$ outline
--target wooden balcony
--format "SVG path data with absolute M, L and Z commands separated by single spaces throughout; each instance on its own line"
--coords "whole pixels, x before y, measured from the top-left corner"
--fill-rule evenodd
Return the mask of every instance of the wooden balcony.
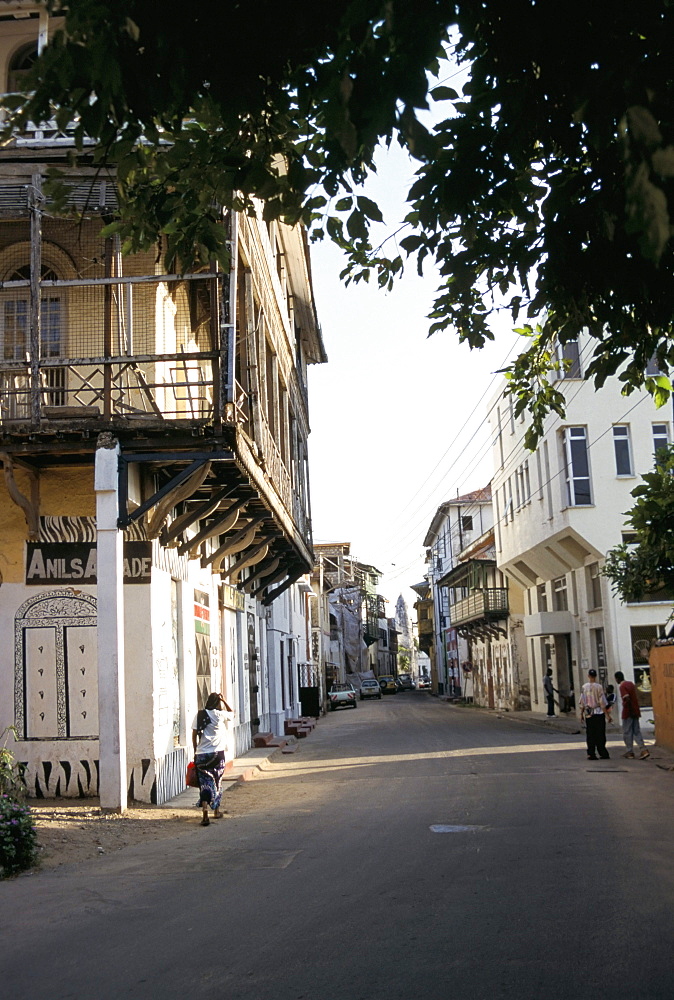
M 286 430 L 295 406 L 273 406 L 278 390 L 263 399 L 236 379 L 241 369 L 241 323 L 232 312 L 236 274 L 215 268 L 192 274 L 163 273 L 155 252 L 123 258 L 113 241 L 100 238 L 100 222 L 31 217 L 24 189 L 16 201 L 14 188 L 0 187 L 0 212 L 5 206 L 14 241 L 0 250 L 0 338 L 0 442 L 4 452 L 35 466 L 53 461 L 58 451 L 78 462 L 90 460 L 99 434 L 110 433 L 120 441 L 124 453 L 143 463 L 145 453 L 156 456 L 146 467 L 165 485 L 198 460 L 212 463 L 205 485 L 194 492 L 195 501 L 205 505 L 210 492 L 239 481 L 251 515 L 259 520 L 261 534 L 265 511 L 271 511 L 302 572 L 311 566 L 311 532 L 302 480 L 292 475 L 294 449 L 301 446 L 302 429 L 292 438 Z M 282 545 L 270 543 L 268 564 L 280 556 Z M 291 393 L 303 420 L 306 407 L 298 392 Z M 286 349 L 285 365 L 293 364 L 292 353 Z
M 509 614 L 508 593 L 507 588 L 487 588 L 471 592 L 469 596 L 449 605 L 450 620 L 453 627 L 473 621 L 504 618 Z
M 433 622 L 430 618 L 428 619 L 421 619 L 417 621 L 418 636 L 428 635 L 433 633 Z

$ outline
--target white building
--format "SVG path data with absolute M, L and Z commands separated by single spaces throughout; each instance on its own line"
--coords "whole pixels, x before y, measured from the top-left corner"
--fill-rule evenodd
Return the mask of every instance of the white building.
M 671 413 L 657 408 L 645 393 L 621 396 L 619 383 L 612 379 L 599 391 L 582 379 L 586 339 L 563 349 L 569 364 L 557 383 L 566 398 L 566 418 L 552 414 L 546 419 L 543 436 L 533 454 L 524 448 L 525 418 L 515 419 L 509 399 L 495 398 L 490 412 L 495 470 L 493 484 L 497 565 L 526 590 L 524 624 L 529 650 L 532 709 L 545 709 L 541 678 L 550 666 L 561 709 L 572 708 L 588 668 L 595 667 L 603 684 L 610 684 L 617 669 L 636 682 L 646 717 L 651 700 L 647 652 L 649 640 L 660 634 L 672 610 L 672 601 L 659 593 L 640 603 L 624 605 L 615 597 L 601 571 L 606 551 L 630 538 L 624 515 L 633 503 L 630 493 L 653 464 L 654 449 L 671 441 Z
M 448 590 L 440 581 L 457 566 L 461 552 L 493 526 L 493 518 L 490 487 L 486 487 L 444 502 L 438 507 L 424 538 L 428 570 L 427 577 L 432 592 L 433 626 L 436 676 L 432 674 L 433 689 L 436 694 L 460 695 L 463 690 L 463 677 L 461 665 L 468 660 L 469 655 L 467 642 L 458 636 L 450 621 Z

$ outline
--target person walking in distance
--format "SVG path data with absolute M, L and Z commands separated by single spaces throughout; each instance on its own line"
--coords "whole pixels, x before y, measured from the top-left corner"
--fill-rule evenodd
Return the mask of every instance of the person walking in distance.
M 227 723 L 235 716 L 221 693 L 210 693 L 204 709 L 197 713 L 192 728 L 194 760 L 200 787 L 199 805 L 202 809 L 202 827 L 210 824 L 208 809 L 210 804 L 215 819 L 223 818 L 220 808 L 221 796 L 221 781 L 225 767 L 228 742 Z
M 627 751 L 622 756 L 629 758 L 635 758 L 634 747 L 635 742 L 639 751 L 639 759 L 647 759 L 650 755 L 650 751 L 646 748 L 640 728 L 640 718 L 641 714 L 636 687 L 633 682 L 625 680 L 623 672 L 619 671 L 613 674 L 618 685 L 622 704 L 622 732 Z
M 554 703 L 554 694 L 555 690 L 553 686 L 552 677 L 552 669 L 548 668 L 543 679 L 543 685 L 547 701 L 547 718 L 555 718 Z
M 597 683 L 597 673 L 596 669 L 589 669 L 588 674 L 588 682 L 583 685 L 580 700 L 581 715 L 585 722 L 586 731 L 587 757 L 591 760 L 597 760 L 597 755 L 603 759 L 609 759 L 609 754 L 606 748 L 606 717 L 608 710 L 607 701 L 601 684 Z

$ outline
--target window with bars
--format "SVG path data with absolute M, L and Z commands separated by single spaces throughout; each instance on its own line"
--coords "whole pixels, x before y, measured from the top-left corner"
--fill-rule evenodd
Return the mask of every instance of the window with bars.
M 586 567 L 587 581 L 587 588 L 589 609 L 596 609 L 602 607 L 601 578 L 599 564 L 595 562 Z
M 30 350 L 30 297 L 28 288 L 3 291 L 0 303 L 0 354 L 5 361 L 27 361 Z M 40 301 L 40 358 L 56 358 L 62 355 L 65 331 L 64 316 L 64 304 L 59 294 L 44 294 Z M 64 368 L 49 367 L 43 370 L 44 403 L 61 406 L 65 404 L 66 373 Z M 16 267 L 8 276 L 9 281 L 30 281 L 30 264 Z M 41 273 L 43 280 L 57 281 L 59 276 L 50 268 L 43 265 Z
M 634 475 L 633 469 L 630 438 L 629 425 L 613 425 L 613 437 L 616 468 L 616 475 L 629 477 Z
M 654 453 L 657 453 L 660 449 L 667 448 L 670 442 L 669 427 L 668 423 L 652 423 L 653 445 Z
M 568 610 L 568 600 L 567 581 L 565 576 L 553 580 L 553 605 L 555 611 L 564 611 Z
M 586 427 L 582 426 L 569 426 L 564 429 L 563 434 L 566 487 L 566 501 L 569 506 L 586 506 L 592 504 L 592 499 Z
M 652 355 L 647 364 L 645 372 L 647 376 L 655 377 L 662 374 L 666 374 L 661 370 L 656 354 Z
M 598 670 L 601 678 L 602 674 L 606 672 L 607 663 L 604 632 L 603 628 L 591 629 L 592 643 L 592 656 L 594 668 Z
M 559 366 L 559 377 L 563 379 L 582 379 L 582 374 L 579 345 L 577 340 L 572 340 L 564 344 L 557 344 L 557 359 Z
M 8 68 L 7 83 L 7 88 L 9 93 L 17 93 L 25 90 L 25 82 L 37 59 L 38 55 L 38 48 L 36 42 L 29 42 L 18 49 L 12 57 Z
M 2 355 L 5 360 L 25 360 L 29 350 L 29 289 L 22 289 L 17 292 L 9 291 L 3 294 L 2 311 Z M 41 344 L 41 357 L 59 357 L 62 352 L 62 339 L 63 331 L 61 298 L 57 295 L 43 295 L 41 299 L 40 322 Z M 30 266 L 18 267 L 6 280 L 15 281 L 30 279 Z M 45 280 L 57 280 L 57 276 L 51 269 L 43 268 L 41 277 Z

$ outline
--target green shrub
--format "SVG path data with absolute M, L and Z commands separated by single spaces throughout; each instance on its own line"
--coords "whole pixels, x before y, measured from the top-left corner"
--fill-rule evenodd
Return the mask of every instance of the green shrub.
M 36 830 L 32 822 L 31 809 L 23 803 L 15 801 L 7 795 L 0 795 L 0 865 L 5 876 L 30 868 L 35 863 L 37 854 L 37 843 Z
M 0 748 L 0 869 L 3 875 L 9 875 L 27 869 L 35 863 L 37 854 L 36 831 L 33 825 L 31 810 L 24 802 L 27 791 L 24 778 L 25 765 L 16 761 L 14 754 L 6 745 L 10 734 L 17 738 L 15 726 L 9 726 L 0 735 L 0 739 L 5 738 Z
M 11 733 L 15 741 L 18 739 L 16 727 L 12 725 L 5 728 L 0 735 L 0 739 L 5 738 L 0 748 L 0 795 L 5 795 L 15 801 L 23 802 L 27 792 L 24 775 L 25 771 L 25 764 L 16 761 L 14 753 L 7 746 L 7 742 Z

